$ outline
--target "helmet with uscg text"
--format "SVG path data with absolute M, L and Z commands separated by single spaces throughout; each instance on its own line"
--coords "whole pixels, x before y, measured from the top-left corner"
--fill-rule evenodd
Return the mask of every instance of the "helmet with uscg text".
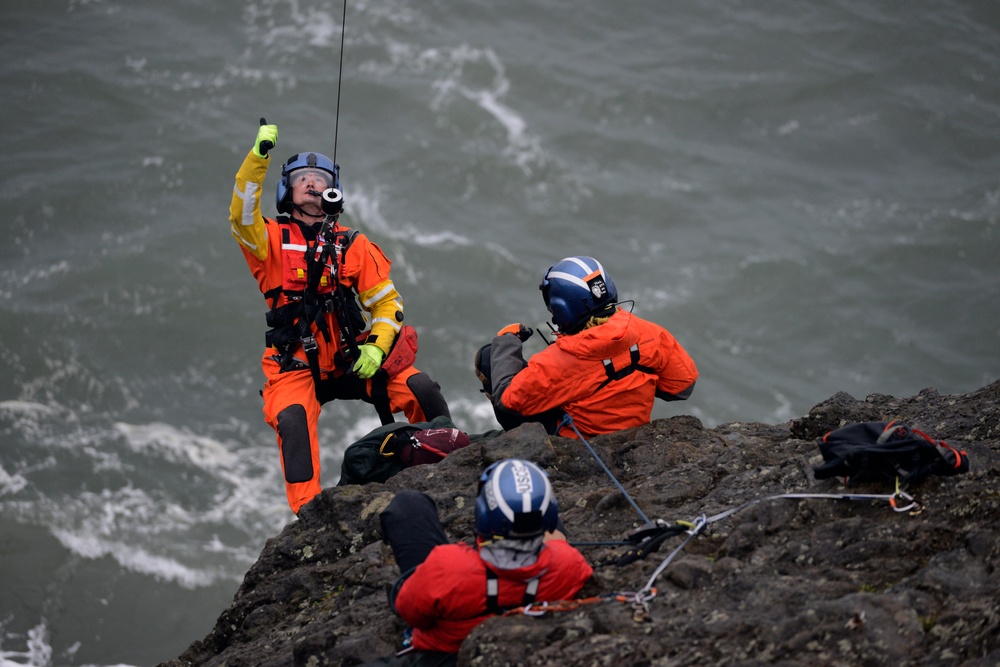
M 479 490 L 475 510 L 475 532 L 482 537 L 525 538 L 534 537 L 556 529 L 558 522 L 558 505 L 547 475 L 540 467 L 529 461 L 521 459 L 504 459 L 489 466 L 479 478 Z
M 327 188 L 341 189 L 339 177 L 339 166 L 326 156 L 319 153 L 307 152 L 291 156 L 282 166 L 282 173 L 276 189 L 276 206 L 278 213 L 289 214 L 293 212 L 292 191 L 292 174 L 303 169 L 314 169 L 326 178 Z
M 553 323 L 561 333 L 573 333 L 583 326 L 590 317 L 609 309 L 619 300 L 616 286 L 596 259 L 585 256 L 572 256 L 561 260 L 548 269 L 539 287 L 542 292 L 545 304 L 552 316 Z

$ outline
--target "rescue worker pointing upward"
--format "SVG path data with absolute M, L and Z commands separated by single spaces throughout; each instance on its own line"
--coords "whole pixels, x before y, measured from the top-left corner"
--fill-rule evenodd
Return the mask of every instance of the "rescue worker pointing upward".
M 284 163 L 276 194 L 277 218 L 263 218 L 260 208 L 261 189 L 270 161 L 268 152 L 277 142 L 277 125 L 267 125 L 262 118 L 256 141 L 238 171 L 230 209 L 231 229 L 268 305 L 266 346 L 261 363 L 266 380 L 262 393 L 265 421 L 276 431 L 289 506 L 295 513 L 321 491 L 317 426 L 321 405 L 336 398 L 362 400 L 374 404 L 384 424 L 392 420 L 392 413 L 403 412 L 410 422 L 422 422 L 450 412 L 437 383 L 412 365 L 417 343 L 411 327 L 403 327 L 403 303 L 390 277 L 390 262 L 378 246 L 361 233 L 338 224 L 342 202 L 338 165 L 320 153 L 298 153 Z M 370 328 L 367 332 L 362 306 L 370 315 Z
M 671 401 L 689 398 L 699 374 L 693 360 L 668 330 L 618 307 L 618 290 L 598 261 L 590 256 L 565 257 L 547 270 L 539 287 L 557 330 L 555 342 L 525 362 L 521 347 L 533 331 L 519 323 L 502 329 L 490 344 L 481 347 L 475 358 L 476 371 L 501 426 L 508 430 L 526 421 L 540 421 L 551 434 L 567 412 L 581 432 L 592 436 L 649 423 L 655 398 Z M 558 435 L 577 437 L 567 424 Z

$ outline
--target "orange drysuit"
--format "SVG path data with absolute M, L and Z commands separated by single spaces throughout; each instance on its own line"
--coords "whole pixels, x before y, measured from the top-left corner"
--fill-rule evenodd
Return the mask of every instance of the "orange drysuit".
M 270 308 L 272 321 L 271 341 L 282 340 L 281 348 L 270 344 L 263 353 L 262 366 L 266 379 L 263 391 L 265 421 L 276 431 L 289 504 L 294 513 L 321 491 L 319 446 L 317 428 L 321 404 L 338 397 L 372 402 L 373 379 L 362 380 L 345 372 L 351 365 L 342 348 L 346 347 L 335 312 L 320 307 L 317 319 L 303 323 L 301 316 L 289 321 L 287 315 L 296 315 L 288 295 L 307 291 L 307 257 L 318 257 L 316 229 L 292 218 L 265 219 L 260 212 L 260 195 L 269 160 L 255 156 L 251 150 L 237 174 L 230 212 L 232 230 Z M 333 295 L 333 271 L 353 304 L 354 294 L 371 317 L 371 326 L 364 343 L 377 345 L 388 357 L 403 321 L 403 303 L 390 278 L 390 262 L 378 246 L 362 234 L 337 225 L 341 240 L 350 242 L 345 250 L 327 263 L 312 293 L 318 301 Z M 390 412 L 403 412 L 411 423 L 425 421 L 449 412 L 438 385 L 412 365 L 384 382 Z M 315 341 L 320 384 L 319 391 L 301 340 Z
M 601 434 L 649 423 L 655 397 L 665 400 L 684 400 L 690 396 L 698 376 L 695 364 L 686 351 L 665 328 L 619 309 L 609 320 L 574 334 L 557 336 L 554 343 L 524 362 L 520 339 L 510 332 L 494 338 L 491 349 L 493 401 L 496 408 L 526 416 L 537 415 L 559 407 L 571 416 L 578 429 L 585 434 Z M 565 425 L 559 435 L 577 437 L 571 428 Z

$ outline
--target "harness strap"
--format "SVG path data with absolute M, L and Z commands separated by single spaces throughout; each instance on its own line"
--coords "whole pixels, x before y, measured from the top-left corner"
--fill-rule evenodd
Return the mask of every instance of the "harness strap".
M 311 333 L 311 326 L 314 322 L 316 327 L 328 344 L 331 339 L 329 329 L 323 316 L 326 309 L 319 298 L 318 289 L 324 266 L 329 254 L 326 248 L 321 246 L 318 240 L 314 240 L 306 254 L 307 282 L 302 301 L 304 308 L 297 323 L 301 334 L 301 344 L 307 358 L 317 394 L 321 381 L 321 372 L 318 359 L 318 346 L 314 337 Z M 333 281 L 337 281 L 336 268 L 331 277 Z M 319 249 L 319 255 L 317 259 L 317 249 Z
M 630 356 L 630 364 L 621 370 L 615 370 L 612 359 L 606 359 L 602 362 L 608 377 L 597 387 L 598 391 L 613 381 L 622 379 L 637 371 L 655 375 L 656 371 L 650 367 L 639 364 L 640 356 L 637 342 L 629 348 Z
M 492 614 L 501 615 L 512 609 L 518 608 L 517 606 L 513 607 L 503 607 L 499 605 L 499 581 L 496 573 L 487 567 L 487 594 L 486 603 L 487 611 Z M 528 580 L 526 588 L 520 607 L 528 606 L 534 602 L 539 587 L 541 575 Z

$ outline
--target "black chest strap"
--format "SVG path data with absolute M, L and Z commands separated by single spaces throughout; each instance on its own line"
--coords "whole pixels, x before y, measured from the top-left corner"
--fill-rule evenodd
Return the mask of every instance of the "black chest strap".
M 630 356 L 630 364 L 621 370 L 615 370 L 612 359 L 606 359 L 602 362 L 605 368 L 607 378 L 599 385 L 598 390 L 604 387 L 613 381 L 622 379 L 637 371 L 653 375 L 656 375 L 656 371 L 649 367 L 639 364 L 640 354 L 637 342 L 629 348 Z
M 498 615 L 517 607 L 503 607 L 499 605 L 499 582 L 496 573 L 487 568 L 487 587 L 486 606 L 488 612 Z M 525 592 L 520 606 L 526 606 L 534 602 L 539 586 L 541 575 L 528 580 Z

